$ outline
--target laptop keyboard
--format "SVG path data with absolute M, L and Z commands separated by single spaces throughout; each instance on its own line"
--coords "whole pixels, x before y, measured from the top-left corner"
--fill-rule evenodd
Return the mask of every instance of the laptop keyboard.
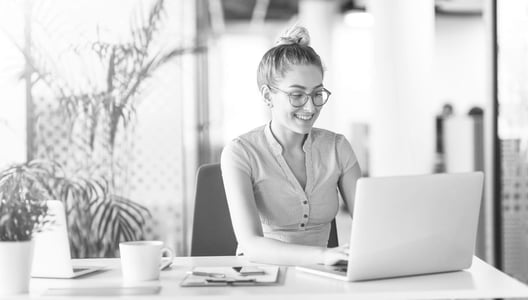
M 337 272 L 345 274 L 347 273 L 347 264 L 337 264 L 339 265 L 325 266 L 328 270 L 334 271 L 332 272 Z

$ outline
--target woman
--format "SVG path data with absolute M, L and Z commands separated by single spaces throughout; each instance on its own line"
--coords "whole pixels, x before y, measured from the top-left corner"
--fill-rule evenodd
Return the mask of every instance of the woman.
M 339 205 L 338 189 L 347 207 L 352 208 L 356 182 L 361 173 L 354 153 L 349 143 L 342 135 L 312 127 L 331 93 L 323 87 L 323 67 L 320 57 L 309 45 L 310 40 L 307 29 L 297 26 L 288 30 L 275 46 L 265 53 L 258 68 L 257 81 L 263 99 L 271 111 L 271 122 L 242 135 L 231 142 L 223 149 L 221 160 L 222 174 L 232 221 L 238 244 L 238 252 L 244 254 L 252 261 L 285 265 L 300 265 L 320 263 L 331 265 L 347 259 L 347 246 L 327 248 L 331 222 L 337 214 Z

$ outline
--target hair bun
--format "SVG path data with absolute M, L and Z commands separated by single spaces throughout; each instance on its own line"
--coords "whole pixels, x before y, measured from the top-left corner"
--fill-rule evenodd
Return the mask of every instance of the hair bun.
M 287 29 L 279 38 L 276 43 L 277 46 L 282 45 L 286 45 L 297 44 L 303 46 L 309 46 L 310 42 L 310 37 L 308 31 L 305 27 L 295 25 Z

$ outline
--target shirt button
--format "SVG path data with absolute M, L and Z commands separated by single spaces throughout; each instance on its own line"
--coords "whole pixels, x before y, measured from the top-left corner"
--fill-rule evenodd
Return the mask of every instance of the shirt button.
M 301 227 L 305 227 L 305 226 L 304 222 L 302 225 L 301 223 Z
M 303 217 L 306 218 L 309 216 L 305 214 L 304 215 Z
M 307 204 L 307 203 L 306 199 L 304 202 L 303 200 L 303 204 Z

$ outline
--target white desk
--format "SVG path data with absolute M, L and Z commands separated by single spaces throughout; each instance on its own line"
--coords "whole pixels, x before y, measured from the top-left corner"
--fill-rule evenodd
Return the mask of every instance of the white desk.
M 200 287 L 186 288 L 178 286 L 181 280 L 192 266 L 222 266 L 245 265 L 250 264 L 241 257 L 179 257 L 174 260 L 172 268 L 162 272 L 160 281 L 144 282 L 140 286 L 162 286 L 158 295 L 132 296 L 119 298 L 146 299 L 158 298 L 175 299 L 262 299 L 319 299 L 363 299 L 367 298 L 400 299 L 458 299 L 528 297 L 528 287 L 475 257 L 472 267 L 465 271 L 440 274 L 361 282 L 344 282 L 298 271 L 294 268 L 281 268 L 282 284 L 275 286 Z M 17 297 L 15 299 L 32 299 L 36 298 L 49 299 L 76 299 L 95 298 L 80 296 L 41 296 L 49 288 L 91 288 L 118 287 L 127 286 L 121 281 L 120 259 L 92 259 L 88 260 L 74 260 L 75 265 L 105 265 L 109 269 L 103 272 L 72 280 L 46 279 L 32 279 L 30 285 L 30 294 Z M 102 296 L 95 299 L 111 298 Z

